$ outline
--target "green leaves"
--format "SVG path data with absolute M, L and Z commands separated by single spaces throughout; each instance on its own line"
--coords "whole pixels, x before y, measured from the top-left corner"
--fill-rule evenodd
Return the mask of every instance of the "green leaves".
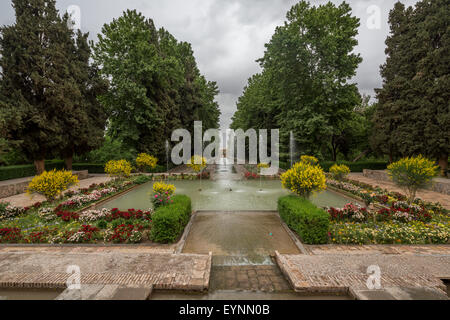
M 419 1 L 416 6 L 407 8 L 398 2 L 390 13 L 389 20 L 392 32 L 386 41 L 387 62 L 381 67 L 381 74 L 383 78 L 383 87 L 377 91 L 379 103 L 374 116 L 374 135 L 372 139 L 373 146 L 380 152 L 396 157 L 423 154 L 440 160 L 441 166 L 445 171 L 448 165 L 448 157 L 450 149 L 450 119 L 449 94 L 450 36 L 447 18 L 450 14 L 450 7 L 445 0 Z
M 294 131 L 297 144 L 302 152 L 319 156 L 331 154 L 335 159 L 339 147 L 333 141 L 342 134 L 345 124 L 351 117 L 353 110 L 361 101 L 356 84 L 349 83 L 362 59 L 359 55 L 353 52 L 357 42 L 355 37 L 359 26 L 359 19 L 351 15 L 350 6 L 344 3 L 337 7 L 331 3 L 314 7 L 304 0 L 292 7 L 287 14 L 287 20 L 283 26 L 277 28 L 271 40 L 266 46 L 265 56 L 259 61 L 263 69 L 262 73 L 251 78 L 248 85 L 238 103 L 238 110 L 233 119 L 232 128 L 281 128 L 283 152 L 287 153 L 289 131 Z
M 170 138 L 172 130 L 182 127 L 193 129 L 194 120 L 203 120 L 206 127 L 218 127 L 219 109 L 214 100 L 218 92 L 216 85 L 205 80 L 198 70 L 190 44 L 178 41 L 165 29 L 156 29 L 152 20 L 146 18 L 138 12 L 128 10 L 119 18 L 104 26 L 98 42 L 94 48 L 94 60 L 103 67 L 101 71 L 104 78 L 111 82 L 110 91 L 98 97 L 103 106 L 109 110 L 110 118 L 109 134 L 114 138 L 119 138 L 123 143 L 139 152 L 147 152 L 155 155 L 161 159 L 165 159 L 165 141 Z

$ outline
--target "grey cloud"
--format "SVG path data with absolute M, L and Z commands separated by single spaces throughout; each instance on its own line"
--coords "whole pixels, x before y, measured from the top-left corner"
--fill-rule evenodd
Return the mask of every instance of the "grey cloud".
M 249 77 L 261 70 L 255 60 L 263 56 L 265 43 L 269 41 L 277 25 L 282 25 L 285 20 L 286 13 L 296 0 L 168 0 L 164 1 L 152 0 L 57 0 L 57 6 L 62 12 L 70 5 L 77 5 L 81 8 L 83 32 L 89 31 L 91 39 L 95 40 L 103 25 L 120 16 L 125 9 L 135 9 L 140 11 L 147 17 L 153 19 L 158 27 L 164 27 L 173 34 L 177 39 L 191 43 L 201 72 L 209 79 L 217 82 L 221 91 L 217 99 L 222 109 L 221 127 L 225 129 L 229 126 L 231 117 L 236 109 L 235 104 Z M 379 74 L 379 66 L 385 62 L 384 42 L 389 32 L 387 20 L 389 11 L 395 5 L 393 0 L 349 0 L 353 13 L 361 19 L 361 25 L 358 36 L 359 44 L 356 50 L 364 59 L 354 80 L 362 93 L 374 95 L 373 89 L 381 86 L 381 78 Z M 381 30 L 368 30 L 367 25 L 368 14 L 366 10 L 371 5 L 378 5 L 381 10 Z M 0 25 L 10 24 L 15 20 L 10 1 L 4 0 L 0 4 Z M 324 4 L 324 0 L 310 0 L 313 5 Z M 402 0 L 406 5 L 413 5 L 417 0 Z M 337 5 L 342 1 L 333 0 Z

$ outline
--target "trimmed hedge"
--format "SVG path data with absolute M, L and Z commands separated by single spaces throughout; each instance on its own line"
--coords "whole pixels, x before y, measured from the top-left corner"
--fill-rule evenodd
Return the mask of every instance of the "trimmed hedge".
M 17 166 L 12 166 L 0 167 L 0 181 L 35 176 L 36 174 L 35 165 L 15 165 Z M 58 161 L 46 161 L 45 164 L 46 170 L 50 170 L 57 169 L 59 170 L 64 168 L 64 161 Z
M 81 163 L 77 163 L 72 165 L 72 169 L 75 171 L 79 171 L 88 170 L 89 173 L 102 174 L 106 173 L 105 172 L 104 170 L 105 166 L 104 164 L 99 164 Z
M 334 161 L 325 161 L 320 163 L 321 167 L 325 170 L 323 171 L 329 172 L 329 169 L 336 163 L 339 165 L 345 165 L 349 167 L 352 173 L 353 172 L 363 172 L 364 169 L 375 170 L 385 170 L 389 164 L 389 162 L 385 161 L 362 161 L 358 162 L 342 161 L 332 162 Z
M 32 164 L 28 165 L 22 165 L 8 166 L 0 167 L 0 181 L 2 181 L 19 178 L 30 177 L 35 176 L 36 174 L 35 166 Z M 98 174 L 103 174 L 106 172 L 104 170 L 105 164 L 79 163 L 74 163 L 72 167 L 74 171 L 78 171 L 87 170 L 91 173 Z M 45 162 L 45 168 L 48 172 L 50 170 L 56 169 L 60 170 L 65 168 L 64 161 L 60 160 L 53 160 Z M 166 171 L 165 167 L 161 165 L 157 165 L 154 169 L 148 171 L 148 173 L 161 173 Z
M 328 242 L 328 236 L 330 217 L 327 212 L 319 208 L 309 201 L 309 200 L 301 198 L 297 196 L 290 195 L 290 196 L 281 197 L 278 201 L 278 210 L 281 217 L 286 224 L 299 235 L 304 243 L 309 244 L 324 244 Z
M 173 203 L 169 205 L 158 208 L 152 216 L 152 227 L 150 237 L 153 242 L 160 243 L 173 243 L 180 237 L 189 221 L 192 211 L 190 198 L 184 195 L 178 195 L 173 197 Z
M 390 162 L 384 161 L 361 161 L 357 162 L 343 161 L 339 161 L 335 162 L 331 161 L 321 161 L 320 166 L 325 170 L 323 171 L 329 172 L 329 169 L 336 163 L 340 165 L 344 164 L 350 168 L 351 172 L 363 172 L 364 169 L 375 170 L 385 170 Z M 281 168 L 286 170 L 290 168 L 290 163 L 280 162 L 280 168 Z

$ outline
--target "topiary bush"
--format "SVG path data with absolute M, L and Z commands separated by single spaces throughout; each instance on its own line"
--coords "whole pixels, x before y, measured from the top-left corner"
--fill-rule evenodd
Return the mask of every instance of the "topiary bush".
M 289 196 L 281 197 L 278 201 L 278 210 L 281 217 L 286 224 L 299 235 L 303 242 L 307 244 L 324 244 L 328 242 L 328 234 L 330 219 L 330 215 L 325 211 L 319 208 L 306 199 L 291 195 Z
M 153 242 L 160 243 L 174 243 L 181 235 L 190 218 L 192 210 L 191 205 L 191 199 L 184 195 L 178 195 L 173 197 L 173 203 L 158 208 L 152 216 L 152 224 L 150 237 Z

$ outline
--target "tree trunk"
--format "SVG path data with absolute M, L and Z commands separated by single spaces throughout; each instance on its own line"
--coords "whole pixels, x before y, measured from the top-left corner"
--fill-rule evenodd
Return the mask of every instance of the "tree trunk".
M 41 175 L 45 170 L 45 159 L 41 159 L 43 160 L 34 160 L 34 163 L 36 170 L 37 175 Z
M 67 170 L 72 171 L 73 158 L 73 154 L 72 156 L 66 156 L 64 160 L 65 162 L 66 171 Z
M 446 177 L 447 177 L 448 167 L 448 154 L 442 154 L 439 159 L 439 165 L 441 169 L 441 176 Z

